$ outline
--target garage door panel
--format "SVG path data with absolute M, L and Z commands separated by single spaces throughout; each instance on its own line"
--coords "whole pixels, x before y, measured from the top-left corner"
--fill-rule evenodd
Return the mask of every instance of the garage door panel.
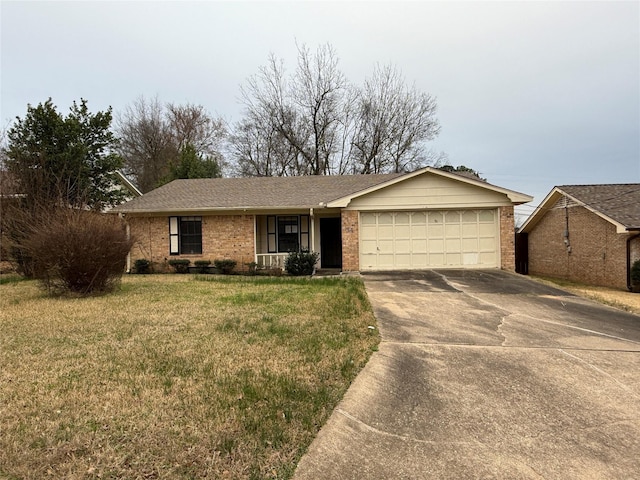
M 446 265 L 452 267 L 460 266 L 462 265 L 461 258 L 461 254 L 459 253 L 446 253 L 445 257 L 446 259 Z
M 444 225 L 438 225 L 430 224 L 428 230 L 427 234 L 429 239 L 440 239 L 444 237 Z
M 474 252 L 470 253 L 464 253 L 462 259 L 463 257 L 463 265 L 468 266 L 478 265 L 479 261 L 479 254 Z
M 420 254 L 424 253 L 425 254 L 428 252 L 427 243 L 426 239 L 412 239 L 411 242 L 411 251 L 413 255 Z M 420 263 L 419 259 L 416 263 Z
M 496 253 L 492 252 L 480 252 L 479 257 L 480 255 L 480 265 L 487 266 L 495 266 L 497 263 L 497 257 Z
M 459 237 L 461 233 L 460 225 L 458 224 L 446 224 L 445 229 L 445 235 L 447 238 L 452 237 Z
M 478 225 L 476 224 L 463 224 L 462 227 L 462 236 L 465 237 L 477 237 L 479 233 Z
M 360 245 L 361 269 L 367 270 L 386 269 L 414 269 L 444 267 L 498 267 L 498 217 L 495 210 L 455 210 L 450 211 L 378 212 L 362 212 L 360 218 Z
M 477 252 L 479 251 L 478 244 L 479 243 L 477 238 L 472 238 L 470 239 L 463 239 L 462 242 L 462 252 Z
M 394 236 L 394 229 L 392 225 L 380 225 L 378 228 L 378 239 L 391 240 L 393 240 Z
M 445 250 L 448 254 L 449 252 L 453 253 L 459 253 L 461 250 L 461 240 L 458 238 L 447 238 L 445 241 Z
M 411 229 L 409 225 L 396 225 L 395 228 L 394 238 L 397 239 L 409 239 L 411 236 Z
M 433 254 L 433 253 L 429 255 L 429 261 L 428 265 L 431 267 L 438 267 L 445 266 L 445 257 L 443 253 L 439 254 Z
M 481 252 L 494 251 L 495 249 L 495 239 L 493 238 L 480 238 L 479 241 L 479 249 Z
M 495 224 L 479 224 L 478 227 L 478 234 L 483 237 L 489 237 L 494 238 L 496 233 L 496 228 Z
M 429 253 L 444 253 L 445 251 L 445 243 L 444 239 L 430 239 L 428 245 L 428 249 Z
M 377 253 L 377 241 L 373 240 L 362 240 L 361 243 L 361 253 L 366 255 L 367 254 L 373 254 Z

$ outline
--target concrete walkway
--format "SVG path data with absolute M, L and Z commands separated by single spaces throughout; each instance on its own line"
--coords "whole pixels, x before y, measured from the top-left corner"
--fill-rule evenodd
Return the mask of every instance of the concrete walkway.
M 640 479 L 640 317 L 611 309 L 534 282 L 520 276 L 499 271 L 444 271 L 374 274 L 363 276 L 378 322 L 383 341 L 299 463 L 294 479 L 315 479 Z

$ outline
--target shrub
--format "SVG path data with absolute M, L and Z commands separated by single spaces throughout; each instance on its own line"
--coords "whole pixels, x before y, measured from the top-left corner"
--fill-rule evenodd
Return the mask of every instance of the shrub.
M 297 276 L 306 275 L 312 275 L 319 256 L 318 252 L 311 252 L 304 251 L 300 252 L 290 252 L 285 261 L 285 270 L 291 275 Z
M 83 295 L 112 291 L 119 283 L 125 268 L 127 255 L 133 243 L 127 236 L 123 223 L 118 216 L 68 208 L 58 208 L 39 212 L 32 217 L 32 223 L 20 245 L 14 246 L 30 259 L 34 275 L 50 293 L 72 292 Z
M 146 259 L 137 259 L 134 263 L 134 268 L 136 273 L 141 274 L 147 274 L 151 273 L 151 261 L 150 261 Z
M 197 260 L 193 263 L 195 264 L 197 273 L 199 273 L 204 274 L 208 272 L 208 267 L 210 266 L 211 262 L 210 260 Z
M 256 275 L 257 269 L 258 264 L 254 261 L 246 263 L 245 262 L 245 266 L 246 266 L 248 270 L 247 271 L 248 275 L 252 275 L 250 276 Z
M 170 259 L 168 262 L 170 266 L 174 268 L 175 272 L 178 273 L 185 274 L 189 272 L 189 266 L 191 262 L 187 259 Z
M 219 259 L 214 261 L 214 266 L 220 273 L 225 274 L 231 274 L 234 269 L 237 263 L 235 260 L 229 259 Z

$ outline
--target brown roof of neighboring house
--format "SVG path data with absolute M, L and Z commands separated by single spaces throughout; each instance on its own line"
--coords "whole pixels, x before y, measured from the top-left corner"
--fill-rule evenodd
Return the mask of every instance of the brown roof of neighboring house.
M 617 224 L 619 232 L 640 229 L 640 183 L 631 184 L 570 185 L 556 186 L 547 196 L 533 214 L 529 217 L 520 230 L 526 232 L 530 231 L 548 210 L 552 209 L 562 197 L 566 195 L 582 206 L 613 223 Z
M 640 184 L 637 183 L 633 184 L 614 184 L 592 185 L 570 185 L 557 187 L 586 206 L 603 214 L 626 227 L 640 227 Z
M 403 174 L 384 174 L 380 175 L 345 175 L 323 176 L 273 177 L 253 177 L 175 180 L 169 183 L 115 208 L 114 212 L 137 213 L 164 211 L 180 211 L 218 209 L 312 208 L 328 202 L 378 185 L 398 177 Z

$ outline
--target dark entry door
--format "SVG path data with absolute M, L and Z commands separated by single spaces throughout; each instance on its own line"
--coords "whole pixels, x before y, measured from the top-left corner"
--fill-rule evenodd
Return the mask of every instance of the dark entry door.
M 320 218 L 320 232 L 321 268 L 342 268 L 342 254 L 341 231 L 341 219 L 337 217 L 335 218 Z

